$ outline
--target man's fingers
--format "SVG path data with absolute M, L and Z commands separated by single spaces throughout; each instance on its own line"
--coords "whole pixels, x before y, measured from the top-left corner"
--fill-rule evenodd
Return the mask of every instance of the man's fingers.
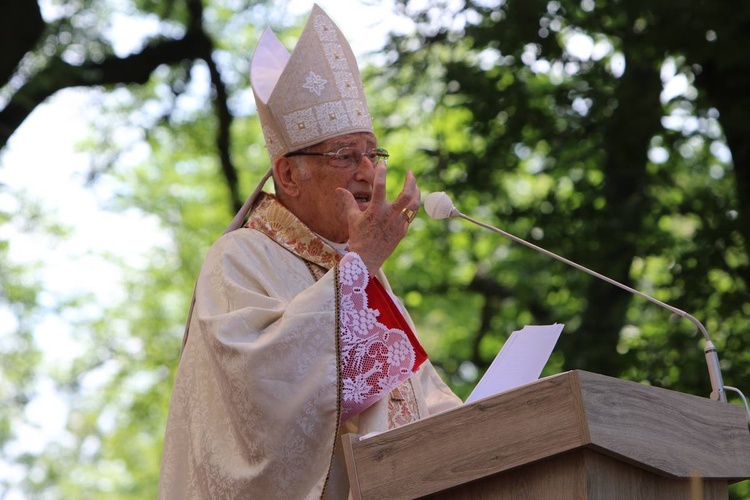
M 384 163 L 381 162 L 375 165 L 375 175 L 373 183 L 373 188 L 371 204 L 380 204 L 385 202 L 386 198 L 386 179 L 387 169 Z
M 393 204 L 393 208 L 399 211 L 406 209 L 417 211 L 420 205 L 420 192 L 417 186 L 416 180 L 412 172 L 408 170 L 405 180 L 403 189 Z
M 357 203 L 352 193 L 345 189 L 341 188 L 336 189 L 342 211 L 348 216 L 354 212 L 360 213 Z
M 415 210 L 418 210 L 421 205 L 420 196 L 420 191 L 417 184 L 416 179 L 412 171 L 408 171 L 405 181 L 405 186 L 404 190 L 409 193 L 411 199 L 408 208 Z

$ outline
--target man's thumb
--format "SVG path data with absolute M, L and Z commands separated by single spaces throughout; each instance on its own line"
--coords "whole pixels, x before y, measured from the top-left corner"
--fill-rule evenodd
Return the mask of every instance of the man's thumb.
M 336 191 L 342 210 L 347 214 L 353 211 L 353 210 L 359 212 L 358 206 L 356 201 L 352 193 L 345 189 L 341 188 L 337 188 Z

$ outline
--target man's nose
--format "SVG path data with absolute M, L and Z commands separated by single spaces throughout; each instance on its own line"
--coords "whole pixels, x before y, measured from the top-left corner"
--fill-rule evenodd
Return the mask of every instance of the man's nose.
M 371 182 L 374 178 L 375 166 L 375 162 L 370 157 L 366 155 L 362 155 L 356 168 L 355 174 L 355 178 L 358 180 L 362 179 Z

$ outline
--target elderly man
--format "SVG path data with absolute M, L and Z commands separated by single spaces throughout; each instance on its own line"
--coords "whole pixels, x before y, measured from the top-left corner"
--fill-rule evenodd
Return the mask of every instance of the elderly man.
M 410 317 L 393 295 L 380 267 L 405 235 L 419 207 L 419 191 L 412 173 L 408 173 L 402 192 L 392 204 L 385 197 L 387 152 L 377 145 L 354 55 L 340 31 L 319 7 L 314 7 L 294 52 L 290 55 L 268 29 L 264 33 L 252 59 L 251 79 L 272 168 L 223 237 L 212 246 L 199 275 L 171 403 L 163 453 L 159 498 L 346 498 L 350 493 L 338 437 L 346 432 L 367 433 L 387 430 L 462 403 L 438 377 L 417 339 Z M 272 172 L 276 195 L 259 191 Z

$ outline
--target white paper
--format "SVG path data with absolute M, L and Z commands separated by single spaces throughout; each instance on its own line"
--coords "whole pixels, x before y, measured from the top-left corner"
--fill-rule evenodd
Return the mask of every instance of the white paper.
M 526 326 L 521 330 L 513 332 L 501 349 L 484 375 L 465 402 L 468 403 L 503 392 L 534 381 L 538 379 L 551 354 L 564 326 L 565 325 L 557 323 L 552 325 L 534 326 Z

